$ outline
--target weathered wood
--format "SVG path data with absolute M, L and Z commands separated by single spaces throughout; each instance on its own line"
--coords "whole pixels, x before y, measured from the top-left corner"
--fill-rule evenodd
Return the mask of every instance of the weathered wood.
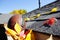
M 35 39 L 36 40 L 45 40 L 51 36 L 48 34 L 38 32 L 34 31 L 33 31 Z M 53 36 L 53 40 L 60 40 L 60 36 Z

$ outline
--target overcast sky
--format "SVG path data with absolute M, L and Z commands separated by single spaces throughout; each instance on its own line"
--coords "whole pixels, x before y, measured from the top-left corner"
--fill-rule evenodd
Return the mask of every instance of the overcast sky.
M 31 11 L 38 8 L 38 0 L 0 0 L 0 13 L 8 13 L 12 11 L 13 10 L 19 9 L 23 9 L 27 10 L 27 12 Z M 54 1 L 56 0 L 41 0 L 41 7 Z

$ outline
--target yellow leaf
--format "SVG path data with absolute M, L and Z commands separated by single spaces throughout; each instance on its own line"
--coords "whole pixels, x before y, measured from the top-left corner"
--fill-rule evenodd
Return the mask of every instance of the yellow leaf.
M 20 10 L 15 10 L 11 12 L 9 13 L 11 14 L 20 14 L 19 11 Z
M 14 28 L 17 33 L 20 34 L 20 33 L 22 29 L 22 27 L 17 23 L 16 23 Z
M 32 30 L 29 30 L 31 31 L 27 34 L 26 39 L 27 40 L 31 40 L 31 36 Z
M 33 20 L 37 18 L 36 14 L 35 16 L 30 17 L 31 20 Z
M 20 14 L 24 14 L 28 12 L 27 11 L 23 9 L 20 9 L 19 12 Z
M 40 14 L 35 15 L 38 17 L 39 17 L 42 15 Z
M 23 9 L 19 9 L 21 10 L 14 10 L 11 12 L 9 13 L 12 14 L 21 14 L 22 15 L 27 13 L 27 11 Z
M 30 18 L 30 20 L 34 20 L 36 18 Z
M 57 8 L 54 8 L 50 11 L 52 12 L 56 12 L 57 10 Z
M 13 13 L 14 14 L 19 14 L 19 11 L 18 10 L 14 10 Z
M 26 18 L 23 20 L 27 21 L 31 19 L 30 18 Z
M 31 17 L 34 19 L 35 19 L 38 17 L 36 16 Z

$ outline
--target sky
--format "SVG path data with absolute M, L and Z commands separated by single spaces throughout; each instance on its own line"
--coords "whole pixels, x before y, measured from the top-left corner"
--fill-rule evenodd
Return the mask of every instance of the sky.
M 26 12 L 29 12 L 33 10 L 38 8 L 39 7 L 38 2 L 38 0 L 0 0 L 0 13 L 8 14 L 10 12 L 14 10 L 24 9 L 28 11 Z M 41 0 L 41 7 L 54 1 L 56 0 Z

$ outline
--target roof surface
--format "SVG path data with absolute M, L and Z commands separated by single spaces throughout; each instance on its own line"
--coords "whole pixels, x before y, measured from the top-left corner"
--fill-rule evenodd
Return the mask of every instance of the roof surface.
M 46 33 L 56 35 L 60 36 L 60 18 L 60 12 L 58 13 L 53 14 L 42 16 L 41 16 L 36 20 L 43 19 L 43 21 L 35 21 L 25 22 L 27 23 L 26 26 L 27 24 L 27 29 L 31 29 L 35 31 Z M 56 23 L 51 27 L 50 28 L 42 26 L 44 22 L 44 19 L 48 19 L 52 17 L 54 17 L 59 18 L 59 19 L 56 20 L 58 20 L 57 23 Z M 48 29 L 47 30 L 47 28 L 48 28 Z
M 40 26 L 44 24 L 42 23 L 45 21 L 35 21 L 25 22 L 27 23 L 26 27 L 27 25 L 27 29 L 32 29 L 32 30 L 44 33 L 56 35 L 60 36 L 60 19 L 58 19 L 57 23 L 55 23 L 52 27 L 51 26 L 48 30 L 47 27 L 42 26 L 42 27 Z M 46 14 L 43 12 L 47 12 L 51 10 L 52 8 L 57 7 L 58 7 L 58 11 L 60 11 L 60 1 L 57 1 L 53 2 L 40 8 L 39 10 L 39 8 L 28 13 L 23 16 L 24 17 L 30 17 L 36 15 L 37 13 L 44 14 Z M 39 20 L 44 19 L 48 19 L 52 17 L 55 17 L 60 18 L 60 12 L 56 12 L 55 14 L 45 15 L 41 16 L 35 20 L 38 20 L 41 19 Z

